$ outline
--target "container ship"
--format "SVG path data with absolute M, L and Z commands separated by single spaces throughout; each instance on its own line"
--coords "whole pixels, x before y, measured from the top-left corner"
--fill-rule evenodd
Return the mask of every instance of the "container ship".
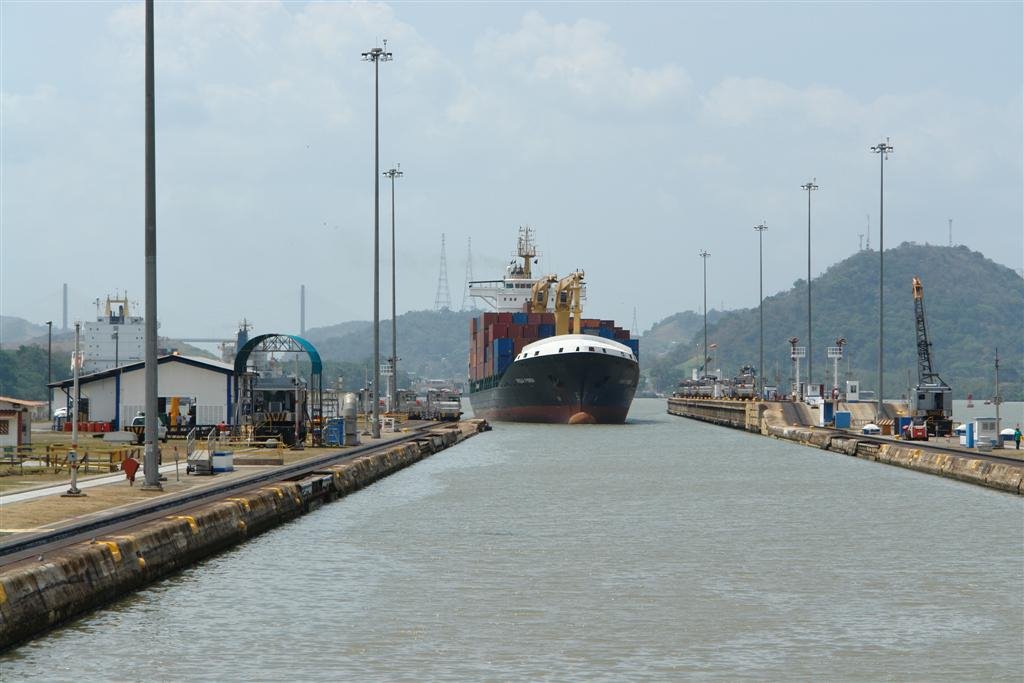
M 629 330 L 616 326 L 614 321 L 582 317 L 582 301 L 585 297 L 584 273 L 578 270 L 560 279 L 557 275 L 534 276 L 531 269 L 537 255 L 532 228 L 522 227 L 519 233 L 516 255 L 502 280 L 470 282 L 470 294 L 495 309 L 470 321 L 469 399 L 475 415 L 489 420 L 558 423 L 623 423 L 637 388 L 639 376 L 639 340 L 631 339 Z

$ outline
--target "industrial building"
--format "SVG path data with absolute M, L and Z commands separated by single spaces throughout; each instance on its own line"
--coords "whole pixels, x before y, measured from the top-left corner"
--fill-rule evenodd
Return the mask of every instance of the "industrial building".
M 203 358 L 170 354 L 158 357 L 158 411 L 166 416 L 173 405 L 179 406 L 180 415 L 193 424 L 201 426 L 208 426 L 230 421 L 233 409 L 233 365 Z M 110 422 L 116 431 L 129 424 L 132 417 L 145 409 L 145 362 L 138 362 L 79 376 L 79 388 L 81 403 L 79 421 Z M 56 404 L 61 404 L 63 398 L 69 407 L 74 380 L 68 379 L 48 385 L 59 390 L 55 399 Z

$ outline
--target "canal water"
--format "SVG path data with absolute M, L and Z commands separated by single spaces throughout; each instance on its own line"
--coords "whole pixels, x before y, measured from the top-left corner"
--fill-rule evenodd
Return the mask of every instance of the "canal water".
M 1016 496 L 670 416 L 663 400 L 637 400 L 626 426 L 503 425 L 304 517 L 18 648 L 0 659 L 1 680 L 527 680 L 744 679 L 1019 681 L 1024 665 L 1024 502 Z

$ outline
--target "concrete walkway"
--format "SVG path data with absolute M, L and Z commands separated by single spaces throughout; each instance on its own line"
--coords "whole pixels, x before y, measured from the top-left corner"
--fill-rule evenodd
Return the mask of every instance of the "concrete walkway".
M 66 481 L 43 487 L 20 491 L 6 495 L 0 496 L 0 509 L 5 505 L 39 498 L 51 495 L 57 495 L 65 493 L 70 485 L 70 478 Z M 107 484 L 122 482 L 126 479 L 124 472 L 118 472 L 108 475 L 78 479 L 78 489 L 84 489 Z M 162 475 L 173 474 L 175 469 L 175 463 L 162 465 L 159 470 Z M 144 478 L 141 468 L 136 476 L 136 482 L 141 483 Z M 182 461 L 179 465 L 181 475 L 184 476 L 186 464 Z

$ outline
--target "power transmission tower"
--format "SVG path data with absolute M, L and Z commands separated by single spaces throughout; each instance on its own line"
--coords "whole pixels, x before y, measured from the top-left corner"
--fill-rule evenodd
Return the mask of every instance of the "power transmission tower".
M 467 241 L 467 253 L 466 262 L 465 283 L 462 302 L 460 310 L 463 311 L 476 310 L 475 302 L 470 295 L 470 283 L 473 279 L 472 266 L 472 259 L 471 236 Z
M 451 301 L 448 281 L 447 270 L 445 240 L 445 234 L 442 232 L 442 240 L 440 266 L 436 296 L 435 297 L 435 310 L 450 310 L 451 306 Z
M 638 338 L 640 337 L 640 333 L 638 319 L 638 310 L 635 305 L 633 311 L 632 328 L 633 334 Z

